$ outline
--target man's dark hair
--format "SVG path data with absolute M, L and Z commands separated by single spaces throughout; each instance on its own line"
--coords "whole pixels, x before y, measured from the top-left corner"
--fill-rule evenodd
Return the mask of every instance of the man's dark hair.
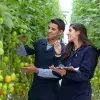
M 65 28 L 65 24 L 63 20 L 59 18 L 54 18 L 53 20 L 52 18 L 50 22 L 54 23 L 58 25 L 58 29 L 63 30 L 64 32 Z

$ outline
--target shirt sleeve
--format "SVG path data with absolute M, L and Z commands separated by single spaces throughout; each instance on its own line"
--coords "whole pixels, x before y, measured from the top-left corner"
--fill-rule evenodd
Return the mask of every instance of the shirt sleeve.
M 21 44 L 21 45 L 17 47 L 17 54 L 21 56 L 23 56 L 27 55 L 27 53 L 25 49 L 24 45 Z
M 37 75 L 45 78 L 60 78 L 58 77 L 53 74 L 51 69 L 45 69 L 39 68 L 39 71 Z
M 28 47 L 30 46 L 26 45 L 24 46 L 21 42 L 21 46 L 20 44 L 17 48 L 17 54 L 21 56 L 30 55 L 32 55 L 36 53 L 35 49 Z M 33 42 L 33 47 L 35 48 L 35 42 Z

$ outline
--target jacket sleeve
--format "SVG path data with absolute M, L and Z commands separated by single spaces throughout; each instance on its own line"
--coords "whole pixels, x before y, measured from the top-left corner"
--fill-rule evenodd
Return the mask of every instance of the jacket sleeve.
M 57 57 L 55 56 L 53 60 L 53 65 L 56 67 L 60 65 L 61 63 L 62 65 L 61 58 L 62 57 Z
M 31 48 L 27 45 L 24 46 L 26 51 L 27 55 L 31 55 L 35 54 L 35 50 Z
M 24 46 L 27 53 L 27 55 L 32 55 L 36 53 L 36 41 L 31 44 L 33 44 L 33 48 L 30 48 L 28 45 L 23 46 Z M 35 48 L 33 49 L 33 48 Z
M 84 57 L 80 66 L 79 65 L 79 70 L 75 72 L 69 71 L 68 71 L 64 77 L 65 77 L 72 80 L 80 82 L 82 81 L 86 81 L 92 78 L 93 76 L 94 71 L 97 64 L 98 58 L 96 50 L 93 48 L 89 48 L 84 55 Z
M 61 58 L 62 57 L 57 57 L 55 56 L 53 60 L 53 64 L 56 68 L 57 67 L 60 65 L 62 65 Z M 53 75 L 55 75 L 57 77 L 61 78 L 62 76 L 56 72 L 54 71 L 52 71 Z

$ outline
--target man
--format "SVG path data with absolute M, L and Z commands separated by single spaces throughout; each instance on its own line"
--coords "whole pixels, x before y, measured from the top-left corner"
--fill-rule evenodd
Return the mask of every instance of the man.
M 48 27 L 48 32 L 47 39 L 42 39 L 38 40 L 33 43 L 34 49 L 34 50 L 28 46 L 20 47 L 19 46 L 18 51 L 19 55 L 24 55 L 22 54 L 31 55 L 35 54 L 35 60 L 34 65 L 31 65 L 27 67 L 22 68 L 23 71 L 28 72 L 34 72 L 34 79 L 31 87 L 29 91 L 28 98 L 28 100 L 57 100 L 57 96 L 59 89 L 59 78 L 58 78 L 55 76 L 53 76 L 53 78 L 40 77 L 43 75 L 46 76 L 49 72 L 50 74 L 51 75 L 50 71 L 51 73 L 52 71 L 48 68 L 53 64 L 54 60 L 55 52 L 53 46 L 53 45 L 56 41 L 60 39 L 60 35 L 64 32 L 65 27 L 65 23 L 63 22 L 64 21 L 58 18 L 54 18 L 56 19 L 51 19 L 51 20 Z M 64 46 L 64 45 L 61 41 L 61 45 Z

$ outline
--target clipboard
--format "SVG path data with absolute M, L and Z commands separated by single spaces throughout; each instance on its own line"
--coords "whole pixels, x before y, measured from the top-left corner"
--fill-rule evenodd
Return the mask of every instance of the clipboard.
M 64 69 L 68 71 L 69 70 L 70 71 L 74 71 L 75 72 L 79 70 L 79 67 L 76 68 L 72 67 L 55 67 L 59 69 Z

